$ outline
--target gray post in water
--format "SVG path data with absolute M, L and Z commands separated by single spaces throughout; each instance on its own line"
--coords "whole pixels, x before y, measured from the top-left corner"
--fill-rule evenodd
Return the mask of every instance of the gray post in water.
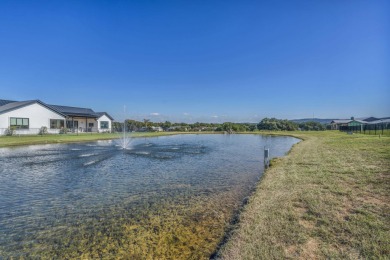
M 267 168 L 269 167 L 269 148 L 264 148 L 264 167 Z

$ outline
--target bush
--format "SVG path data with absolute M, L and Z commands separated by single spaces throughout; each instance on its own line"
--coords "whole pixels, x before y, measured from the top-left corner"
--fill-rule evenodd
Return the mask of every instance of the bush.
M 40 128 L 39 134 L 42 135 L 49 133 L 48 132 L 47 127 L 43 126 Z
M 59 132 L 61 134 L 67 134 L 68 129 L 66 128 L 61 128 Z
M 310 122 L 301 123 L 300 122 L 299 127 L 301 130 L 308 131 L 322 131 L 326 130 L 326 127 L 320 123 L 319 122 L 309 121 Z
M 13 127 L 8 127 L 5 131 L 5 135 L 7 136 L 11 136 L 15 135 L 15 128 Z

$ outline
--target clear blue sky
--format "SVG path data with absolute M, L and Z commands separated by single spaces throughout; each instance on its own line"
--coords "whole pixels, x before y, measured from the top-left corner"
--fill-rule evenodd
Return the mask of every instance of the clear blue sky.
M 223 122 L 258 122 L 263 116 L 292 119 L 309 117 L 332 118 L 347 118 L 351 116 L 390 116 L 390 1 L 325 0 L 321 1 L 87 1 L 13 1 L 0 0 L 0 98 L 15 100 L 39 99 L 50 104 L 90 107 L 97 111 L 107 111 L 118 119 L 123 119 L 123 106 L 126 105 L 127 117 L 137 119 L 148 118 L 152 120 Z

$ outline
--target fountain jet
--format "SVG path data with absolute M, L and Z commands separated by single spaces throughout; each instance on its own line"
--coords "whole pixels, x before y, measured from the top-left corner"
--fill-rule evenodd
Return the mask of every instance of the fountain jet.
M 123 150 L 128 149 L 129 149 L 130 144 L 132 140 L 132 138 L 127 135 L 126 126 L 126 108 L 124 105 L 125 120 L 124 118 L 122 133 L 123 131 L 121 138 L 119 140 L 119 145 Z

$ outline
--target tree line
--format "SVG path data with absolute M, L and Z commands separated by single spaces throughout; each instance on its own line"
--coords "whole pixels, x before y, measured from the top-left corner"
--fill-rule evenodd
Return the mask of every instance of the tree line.
M 326 130 L 326 125 L 324 125 L 318 122 L 312 121 L 304 122 L 300 123 L 296 123 L 292 121 L 286 120 L 282 120 L 274 118 L 264 118 L 258 125 L 257 123 L 257 128 L 260 130 L 283 131 L 295 131 L 299 130 L 306 131 L 321 131 Z
M 235 123 L 231 122 L 217 123 L 203 123 L 199 122 L 193 123 L 173 123 L 169 121 L 161 122 L 152 122 L 148 119 L 144 119 L 143 121 L 132 120 L 132 119 L 125 120 L 125 127 L 126 131 L 156 131 L 160 130 L 167 131 L 189 132 L 198 131 L 216 131 L 233 133 L 234 132 L 242 132 L 265 131 L 265 130 L 272 131 L 295 131 L 299 130 L 304 131 L 321 131 L 326 130 L 326 125 L 313 121 L 298 123 L 292 121 L 273 118 L 264 118 L 258 123 Z M 112 127 L 114 131 L 123 132 L 124 122 L 113 122 Z

